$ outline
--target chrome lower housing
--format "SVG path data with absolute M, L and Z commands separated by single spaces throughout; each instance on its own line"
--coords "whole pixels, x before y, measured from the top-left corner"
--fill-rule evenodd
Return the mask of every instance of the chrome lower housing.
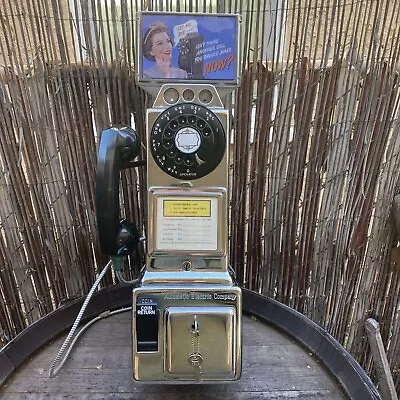
M 133 289 L 133 376 L 136 381 L 214 381 L 239 379 L 241 371 L 241 289 L 235 285 L 189 284 L 162 285 L 150 284 Z

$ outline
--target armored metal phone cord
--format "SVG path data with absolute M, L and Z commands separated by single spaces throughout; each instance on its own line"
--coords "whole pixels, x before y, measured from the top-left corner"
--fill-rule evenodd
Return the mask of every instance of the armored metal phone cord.
M 67 337 L 63 343 L 49 370 L 49 374 L 50 378 L 57 376 L 65 363 L 75 344 L 79 337 L 93 324 L 99 320 L 119 313 L 128 311 L 132 309 L 132 307 L 128 307 L 113 311 L 106 311 L 102 313 L 82 327 L 71 343 L 71 340 L 92 297 L 100 282 L 109 269 L 113 262 L 110 260 L 100 273 L 86 297 L 84 302 Z M 65 352 L 68 346 L 68 349 L 66 353 Z
M 122 275 L 120 271 L 115 271 L 117 277 L 120 282 L 126 284 L 137 284 L 135 283 L 139 282 L 140 278 L 139 278 L 132 280 L 126 280 Z
M 118 256 L 111 257 L 111 258 L 113 265 L 113 269 L 117 278 L 120 283 L 129 284 L 135 284 L 139 282 L 141 274 L 142 274 L 146 267 L 145 264 L 139 273 L 139 277 L 135 279 L 131 280 L 126 280 L 123 276 L 121 272 L 123 265 L 123 258 L 119 253 L 120 253 L 122 249 L 118 250 Z M 139 239 L 139 242 L 142 242 L 146 240 L 143 236 Z

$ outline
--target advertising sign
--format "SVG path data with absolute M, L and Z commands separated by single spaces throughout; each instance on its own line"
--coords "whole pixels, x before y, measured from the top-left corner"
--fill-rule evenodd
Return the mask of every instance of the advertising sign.
M 141 13 L 140 29 L 141 51 L 139 59 L 139 81 L 162 80 L 187 80 L 221 82 L 237 82 L 238 66 L 238 17 L 234 15 L 161 13 Z

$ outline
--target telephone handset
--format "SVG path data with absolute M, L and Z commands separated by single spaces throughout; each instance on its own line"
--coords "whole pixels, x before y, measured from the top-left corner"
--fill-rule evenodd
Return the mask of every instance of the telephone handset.
M 134 249 L 139 240 L 139 235 L 136 225 L 126 220 L 121 220 L 119 214 L 119 176 L 121 170 L 131 167 L 133 161 L 139 153 L 140 149 L 140 143 L 134 131 L 128 127 L 113 127 L 102 132 L 99 148 L 98 157 L 96 181 L 96 206 L 97 220 L 100 244 L 103 252 L 109 255 L 114 256 L 118 255 L 122 256 L 126 255 Z

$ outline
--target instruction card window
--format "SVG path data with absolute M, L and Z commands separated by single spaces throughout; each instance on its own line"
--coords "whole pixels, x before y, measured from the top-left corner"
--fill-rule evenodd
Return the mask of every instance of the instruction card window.
M 163 251 L 173 250 L 184 251 L 218 251 L 218 198 L 210 198 L 164 197 L 158 197 L 157 202 L 156 249 Z

